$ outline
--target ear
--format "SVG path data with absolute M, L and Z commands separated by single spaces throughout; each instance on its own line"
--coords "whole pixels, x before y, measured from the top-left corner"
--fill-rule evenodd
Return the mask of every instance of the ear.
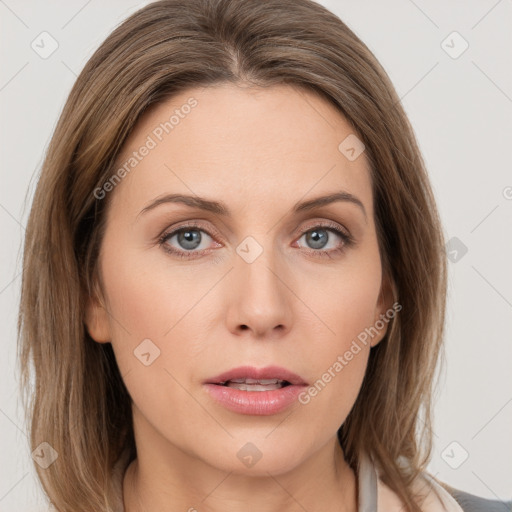
M 111 341 L 109 318 L 99 286 L 96 278 L 94 278 L 93 288 L 94 288 L 93 292 L 88 295 L 86 302 L 84 320 L 87 330 L 93 340 L 99 343 L 107 343 Z
M 395 310 L 394 303 L 394 298 L 397 297 L 395 284 L 389 276 L 385 274 L 382 279 L 381 288 L 375 311 L 374 322 L 373 326 L 379 333 L 373 337 L 370 344 L 372 348 L 377 345 L 385 336 L 389 325 L 392 319 L 401 308 L 399 305 Z

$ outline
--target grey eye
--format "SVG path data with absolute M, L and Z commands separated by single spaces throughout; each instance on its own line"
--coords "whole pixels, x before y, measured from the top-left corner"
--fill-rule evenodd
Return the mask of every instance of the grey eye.
M 178 250 L 182 250 L 191 252 L 199 247 L 202 242 L 207 242 L 210 237 L 205 231 L 197 228 L 182 228 L 171 233 L 165 238 L 165 243 Z M 171 243 L 174 238 L 177 238 L 175 243 Z M 176 247 L 177 242 L 178 246 Z

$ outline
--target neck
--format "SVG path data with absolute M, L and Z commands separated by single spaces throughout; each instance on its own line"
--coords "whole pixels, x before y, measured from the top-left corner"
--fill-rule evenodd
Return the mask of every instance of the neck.
M 241 509 L 262 512 L 302 512 L 310 510 L 357 512 L 357 476 L 345 460 L 343 452 L 335 436 L 318 451 L 295 467 L 285 472 L 266 473 L 262 476 L 254 476 L 237 470 L 227 471 L 217 468 L 193 454 L 187 453 L 160 437 L 156 440 L 150 436 L 140 435 L 138 440 L 136 431 L 137 457 L 126 470 L 123 482 L 124 512 L 169 512 L 179 510 L 191 512 L 237 512 Z

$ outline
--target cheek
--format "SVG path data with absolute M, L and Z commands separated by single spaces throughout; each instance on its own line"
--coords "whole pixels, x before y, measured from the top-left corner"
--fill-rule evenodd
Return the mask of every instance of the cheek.
M 144 417 L 172 438 L 181 439 L 184 434 L 179 422 L 174 421 L 176 417 L 188 418 L 188 424 L 195 422 L 202 426 L 211 428 L 211 417 L 191 398 L 188 390 L 192 389 L 194 369 L 200 365 L 203 348 L 197 340 L 203 339 L 199 334 L 205 329 L 201 323 L 200 300 L 215 283 L 216 277 L 212 276 L 200 280 L 191 273 L 175 270 L 162 256 L 158 262 L 149 263 L 148 254 L 126 253 L 122 261 L 114 261 L 106 250 L 103 268 L 105 286 L 108 295 L 111 316 L 112 344 L 118 366 L 131 398 Z
M 312 324 L 319 335 L 310 341 L 321 340 L 323 346 L 327 345 L 338 351 L 344 350 L 354 338 L 372 326 L 378 316 L 377 309 L 382 277 L 380 259 L 377 245 L 368 243 L 364 250 L 350 252 L 341 260 L 339 265 L 328 268 L 319 266 L 319 270 L 314 273 L 303 273 L 303 278 L 297 280 L 295 284 L 299 296 L 304 298 L 304 303 L 314 314 Z
M 309 320 L 316 325 L 313 329 L 309 326 L 308 346 L 304 345 L 303 354 L 309 354 L 310 369 L 313 376 L 310 388 L 301 396 L 299 403 L 311 414 L 322 414 L 326 421 L 339 426 L 345 419 L 357 398 L 366 370 L 372 339 L 377 334 L 374 329 L 377 303 L 380 291 L 381 271 L 379 255 L 376 249 L 365 254 L 360 253 L 357 258 L 347 260 L 347 265 L 341 265 L 335 274 L 331 273 L 328 279 L 323 276 L 310 276 L 302 282 L 301 295 L 307 297 L 307 305 L 315 314 L 315 318 Z
M 199 300 L 203 286 L 197 280 L 192 280 L 193 274 L 176 268 L 177 264 L 167 259 L 163 251 L 153 247 L 142 248 L 137 246 L 130 237 L 129 233 L 124 236 L 117 236 L 115 231 L 105 238 L 102 268 L 105 285 L 113 318 L 113 328 L 121 331 L 122 339 L 128 332 L 134 337 L 161 339 L 186 312 L 185 306 L 195 299 Z M 123 247 L 122 258 L 115 258 L 115 247 Z
M 154 249 L 146 252 L 134 249 L 125 251 L 122 260 L 114 258 L 112 249 L 116 246 L 127 246 L 126 240 L 117 240 L 113 235 L 105 246 L 102 270 L 109 306 L 109 318 L 112 335 L 112 345 L 122 374 L 137 370 L 147 362 L 154 361 L 150 366 L 166 368 L 186 384 L 190 379 L 182 362 L 186 361 L 189 368 L 205 348 L 200 345 L 201 334 L 206 328 L 204 323 L 209 316 L 202 313 L 206 302 L 211 307 L 211 299 L 201 302 L 219 279 L 215 272 L 202 272 L 200 276 L 192 266 L 177 268 L 178 263 L 171 261 Z M 151 372 L 149 385 L 156 384 L 152 375 L 157 372 Z M 149 352 L 142 361 L 140 356 Z
M 327 430 L 336 431 L 345 420 L 357 399 L 364 377 L 370 352 L 370 339 L 365 332 L 373 309 L 363 295 L 358 296 L 340 294 L 337 313 L 325 317 L 336 334 L 330 332 L 312 343 L 310 347 L 303 352 L 308 355 L 310 371 L 309 387 L 299 396 L 299 402 L 305 415 L 323 418 L 322 425 L 316 424 L 318 431 L 314 434 L 319 436 Z M 349 299 L 344 304 L 343 299 Z

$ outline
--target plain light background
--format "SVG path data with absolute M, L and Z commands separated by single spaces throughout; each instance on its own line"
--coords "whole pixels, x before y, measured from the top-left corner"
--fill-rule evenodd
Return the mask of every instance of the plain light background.
M 390 75 L 415 131 L 426 162 L 448 240 L 449 288 L 446 330 L 446 361 L 435 406 L 434 450 L 429 472 L 456 487 L 491 499 L 512 500 L 512 273 L 510 268 L 512 256 L 512 0 L 452 1 L 400 0 L 374 1 L 322 0 L 322 4 L 332 10 L 365 42 Z M 32 462 L 18 391 L 16 325 L 21 277 L 21 247 L 33 190 L 52 132 L 70 89 L 85 62 L 119 22 L 145 3 L 122 0 L 31 1 L 0 0 L 0 96 L 1 120 L 0 223 L 1 229 L 0 304 L 2 347 L 0 359 L 0 511 L 31 511 L 45 504 Z M 32 47 L 44 37 L 47 52 L 54 38 L 59 47 L 44 59 Z

